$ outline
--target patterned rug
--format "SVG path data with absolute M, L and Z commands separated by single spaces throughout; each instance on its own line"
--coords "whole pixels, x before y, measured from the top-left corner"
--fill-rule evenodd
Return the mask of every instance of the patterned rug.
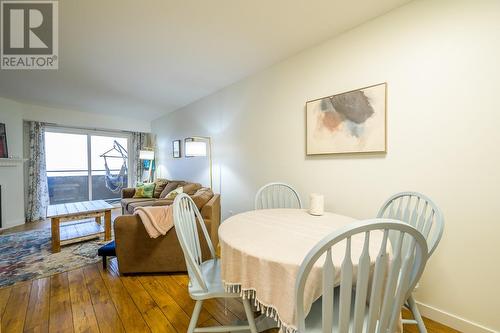
M 96 256 L 98 248 L 110 241 L 103 241 L 102 237 L 92 240 L 61 247 L 61 252 L 53 254 L 51 251 L 51 233 L 50 229 L 41 229 L 4 235 L 0 235 L 0 288 L 14 284 L 18 282 L 45 277 L 67 271 L 100 261 L 100 257 Z

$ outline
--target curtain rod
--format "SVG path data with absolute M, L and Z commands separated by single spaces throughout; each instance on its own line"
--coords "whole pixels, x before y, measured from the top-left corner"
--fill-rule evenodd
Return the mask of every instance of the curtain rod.
M 132 131 L 122 130 L 99 128 L 82 127 L 67 125 L 63 125 L 55 123 L 45 122 L 41 121 L 41 123 L 43 123 L 49 126 L 65 128 L 72 129 L 86 130 L 93 131 L 101 131 L 112 132 L 121 133 L 132 134 L 137 132 Z M 23 119 L 23 121 L 27 122 L 34 121 L 34 120 Z M 145 132 L 140 132 L 143 133 L 147 133 Z

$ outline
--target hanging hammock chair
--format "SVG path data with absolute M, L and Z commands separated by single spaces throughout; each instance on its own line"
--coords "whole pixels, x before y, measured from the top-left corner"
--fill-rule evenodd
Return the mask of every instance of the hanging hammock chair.
M 113 148 L 107 151 L 100 156 L 104 158 L 105 172 L 105 185 L 111 192 L 116 193 L 120 192 L 126 183 L 126 179 L 128 168 L 127 169 L 128 154 L 124 147 L 114 140 Z M 107 162 L 107 158 L 121 158 L 123 161 L 123 163 L 118 174 L 114 175 L 112 174 Z M 119 156 L 113 155 L 108 154 L 113 151 L 117 152 Z

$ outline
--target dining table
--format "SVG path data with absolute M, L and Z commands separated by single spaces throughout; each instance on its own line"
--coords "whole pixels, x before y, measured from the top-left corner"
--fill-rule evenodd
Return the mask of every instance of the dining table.
M 231 216 L 222 223 L 219 229 L 219 236 L 221 255 L 221 277 L 227 292 L 239 293 L 242 297 L 250 299 L 257 309 L 262 315 L 255 320 L 259 332 L 275 327 L 280 327 L 283 333 L 297 333 L 297 326 L 295 306 L 295 287 L 299 269 L 308 252 L 322 239 L 340 228 L 358 220 L 348 216 L 327 212 L 320 216 L 311 215 L 305 209 L 265 209 L 246 212 Z M 315 265 L 316 273 L 310 276 L 305 292 L 306 296 L 305 309 L 307 314 L 315 301 L 321 297 L 322 289 L 321 275 L 323 262 L 319 260 Z M 383 232 L 372 233 L 369 251 L 372 269 L 382 241 Z M 353 273 L 357 271 L 356 267 L 363 248 L 363 237 L 352 237 L 352 249 Z M 333 262 L 336 267 L 340 267 L 345 251 L 333 251 Z M 340 283 L 340 270 L 336 270 L 335 281 L 336 286 Z

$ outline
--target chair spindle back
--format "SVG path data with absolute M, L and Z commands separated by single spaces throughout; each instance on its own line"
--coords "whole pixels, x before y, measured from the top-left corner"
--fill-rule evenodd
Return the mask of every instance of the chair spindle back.
M 301 209 L 302 205 L 301 200 L 299 195 L 295 189 L 289 185 L 284 183 L 269 183 L 260 188 L 257 193 L 255 199 L 255 209 L 291 208 L 296 208 Z
M 193 200 L 187 194 L 181 193 L 175 199 L 173 205 L 173 213 L 175 229 L 177 236 L 185 257 L 188 274 L 192 283 L 197 283 L 204 291 L 208 290 L 201 271 L 200 266 L 203 261 L 198 230 L 198 225 L 201 230 L 210 250 L 211 258 L 215 258 L 215 252 L 203 219 Z
M 338 332 L 360 332 L 393 332 L 398 321 L 401 307 L 423 272 L 427 259 L 427 247 L 425 239 L 419 231 L 403 222 L 389 219 L 371 219 L 350 224 L 324 238 L 308 253 L 299 270 L 296 288 L 296 307 L 299 332 L 306 333 L 304 301 L 304 292 L 307 279 L 317 261 L 324 260 L 322 268 L 322 314 L 321 318 L 322 332 L 331 333 L 335 326 Z M 364 237 L 362 250 L 358 260 L 356 280 L 353 281 L 352 237 Z M 377 253 L 371 273 L 370 244 L 374 232 L 383 232 L 383 237 Z M 398 233 L 398 239 L 392 250 L 391 261 L 388 256 L 390 247 L 388 242 L 389 232 Z M 337 254 L 336 250 L 345 252 L 340 267 L 335 267 L 332 258 L 332 252 Z M 340 288 L 335 287 L 334 283 L 336 275 L 340 276 Z M 403 244 L 407 240 L 409 244 L 409 251 L 403 251 Z
M 444 220 L 442 212 L 434 202 L 428 197 L 423 194 L 416 192 L 401 192 L 390 197 L 382 206 L 377 215 L 378 218 L 386 218 L 400 220 L 409 224 L 414 227 L 422 233 L 426 239 L 429 251 L 429 257 L 435 250 L 443 234 L 444 228 Z

